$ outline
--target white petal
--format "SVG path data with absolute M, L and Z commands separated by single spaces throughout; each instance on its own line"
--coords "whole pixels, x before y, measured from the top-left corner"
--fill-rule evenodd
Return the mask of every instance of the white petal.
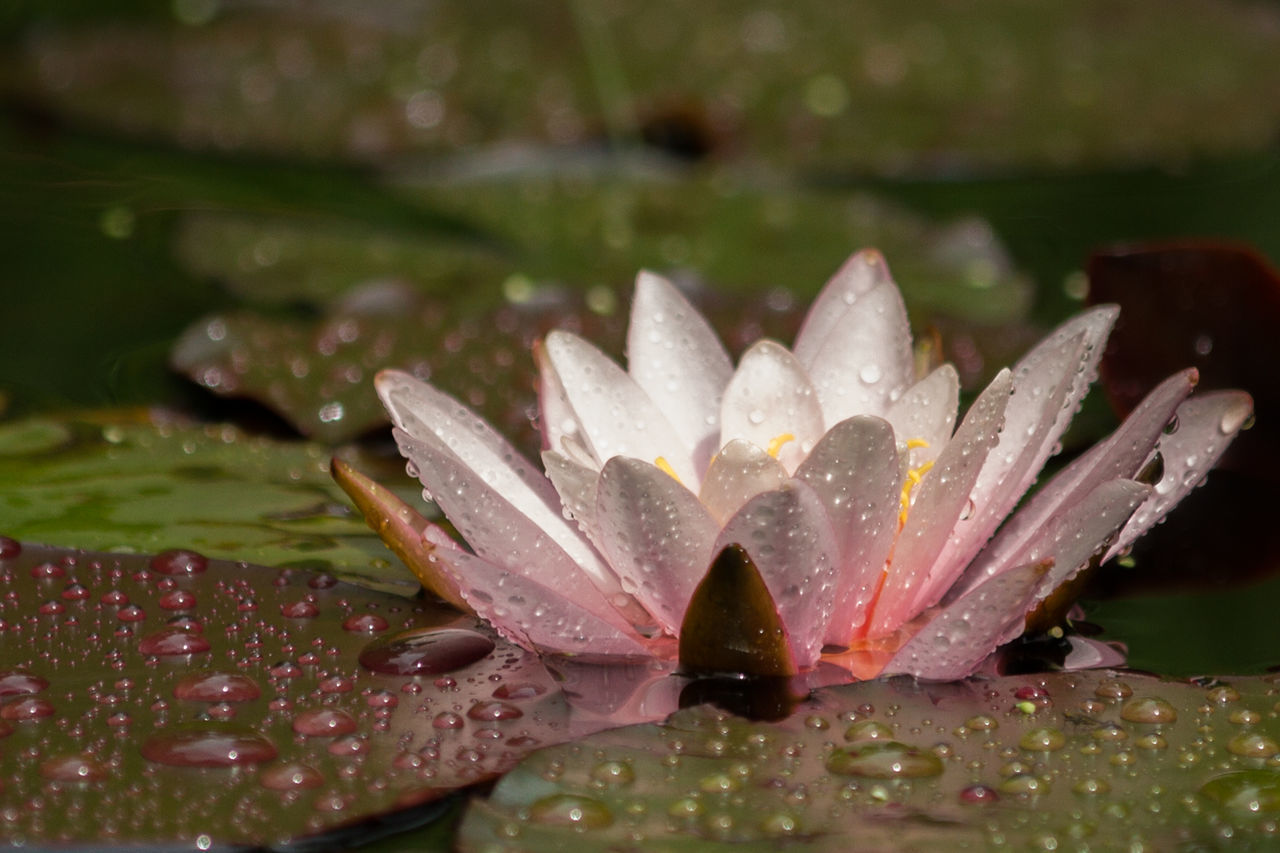
M 508 498 L 515 489 L 505 491 L 488 482 L 455 456 L 440 441 L 421 440 L 396 427 L 392 432 L 402 452 L 417 470 L 417 475 L 446 516 L 476 553 L 487 561 L 553 587 L 559 582 L 598 588 L 603 595 L 621 595 L 621 587 L 617 579 L 579 532 L 557 511 L 554 515 L 557 536 L 514 506 Z M 561 544 L 562 539 L 581 555 L 580 560 Z
M 762 339 L 746 351 L 726 390 L 722 406 L 722 446 L 735 439 L 743 439 L 767 450 L 775 440 L 788 435 L 795 437 L 777 448 L 777 457 L 788 471 L 793 470 L 824 432 L 822 412 L 808 376 L 793 355 L 784 347 L 772 341 Z
M 754 495 L 780 487 L 788 478 L 787 472 L 779 461 L 751 442 L 735 438 L 724 446 L 711 462 L 699 494 L 699 499 L 721 525 Z
M 835 534 L 840 556 L 840 572 L 826 642 L 847 645 L 854 630 L 862 626 L 870 599 L 877 586 L 898 529 L 901 483 L 901 468 L 892 427 L 881 418 L 860 415 L 837 424 L 818 443 L 794 476 L 809 485 L 822 501 Z
M 801 362 L 807 369 L 818 394 L 827 423 L 835 423 L 857 414 L 883 415 L 891 404 L 916 378 L 909 325 L 900 293 L 892 281 L 886 279 L 862 295 L 841 314 L 837 323 L 810 358 Z
M 407 443 L 396 436 L 404 455 L 411 460 L 424 487 L 478 553 L 490 553 L 499 565 L 510 565 L 495 552 L 519 546 L 506 540 L 512 534 L 502 526 L 507 522 L 519 529 L 530 525 L 555 543 L 557 549 L 590 575 L 603 590 L 618 590 L 617 581 L 581 534 L 563 515 L 560 498 L 552 484 L 500 435 L 458 401 L 401 371 L 382 371 L 375 380 L 376 389 L 397 426 L 412 440 Z M 461 482 L 473 483 L 478 499 L 486 501 L 496 515 L 470 523 L 468 533 L 457 520 L 465 514 L 477 519 L 470 495 L 455 492 Z
M 1138 474 L 1179 405 L 1191 391 L 1196 381 L 1196 371 L 1188 370 L 1170 377 L 1150 393 L 1111 436 L 1096 445 L 1057 474 L 1005 523 L 995 537 L 966 571 L 959 590 L 972 588 L 1001 569 L 1018 564 L 1017 556 L 1028 542 L 1065 508 L 1076 503 L 1102 483 L 1119 478 L 1131 478 Z
M 890 633 L 925 606 L 919 602 L 923 593 L 937 583 L 950 583 L 936 578 L 938 556 L 952 535 L 963 535 L 964 526 L 971 523 L 972 503 L 970 496 L 979 473 L 990 451 L 997 443 L 1009 400 L 1012 378 L 1008 370 L 1002 370 L 973 404 L 955 434 L 916 489 L 905 524 L 897 539 L 889 572 L 876 604 L 870 631 L 872 636 Z
M 599 475 L 597 470 L 574 461 L 563 454 L 548 450 L 543 452 L 542 456 L 547 475 L 559 494 L 564 512 L 575 520 L 585 535 L 598 546 L 598 532 L 595 525 L 596 487 Z
M 862 296 L 879 284 L 892 281 L 887 265 L 882 255 L 873 248 L 854 253 L 828 281 L 812 304 L 794 343 L 793 351 L 802 364 L 810 365 L 827 339 L 838 325 L 842 316 Z
M 1108 559 L 1129 545 L 1163 518 L 1165 514 L 1202 481 L 1236 435 L 1253 414 L 1253 404 L 1249 395 L 1239 391 L 1222 391 L 1200 394 L 1182 403 L 1175 414 L 1177 428 L 1160 436 L 1157 449 L 1163 460 L 1163 475 L 1156 485 L 1152 495 L 1134 514 L 1107 555 Z
M 456 550 L 438 549 L 433 555 L 457 582 L 467 603 L 507 639 L 530 650 L 595 658 L 644 658 L 651 655 L 641 640 L 622 620 L 604 619 L 586 603 L 600 594 L 590 585 L 576 587 L 563 581 L 551 587 L 503 569 L 475 556 Z
M 1034 596 L 1035 603 L 1044 600 L 1094 558 L 1101 558 L 1109 544 L 1152 490 L 1150 486 L 1128 479 L 1117 479 L 1099 485 L 1081 500 L 1055 516 L 1022 550 L 1011 566 L 1048 560 L 1053 564 Z M 1014 633 L 1002 638 L 1001 642 L 1012 640 L 1018 635 Z
M 1039 586 L 1047 568 L 1043 563 L 1019 567 L 989 580 L 939 612 L 895 654 L 882 671 L 881 675 L 906 674 L 928 680 L 956 680 L 971 674 L 986 657 L 999 646 L 1001 637 L 1015 628 L 1020 631 L 1036 590 Z
M 912 448 L 910 454 L 910 467 L 918 467 L 929 461 L 935 460 L 953 433 L 957 417 L 959 394 L 959 380 L 955 368 L 949 364 L 943 364 L 911 387 L 897 400 L 890 405 L 884 417 L 892 425 L 897 441 L 919 440 L 926 445 Z
M 1035 480 L 1048 458 L 1056 451 L 1061 436 L 1093 382 L 1106 339 L 1114 323 L 1118 310 L 1113 306 L 1099 306 L 1066 322 L 1025 355 L 1013 369 L 1014 391 L 1006 411 L 1005 426 L 996 448 L 989 454 L 973 490 L 974 514 L 961 534 L 951 541 L 940 556 L 937 576 L 950 578 L 959 575 L 978 553 Z M 933 601 L 946 590 L 935 587 L 929 594 Z
M 718 446 L 720 406 L 724 390 L 733 372 L 732 362 L 720 341 L 705 319 L 669 281 L 648 271 L 638 275 L 627 341 L 628 372 L 649 397 L 661 405 L 676 432 L 693 451 L 695 468 L 703 471 Z
M 582 435 L 595 457 L 602 462 L 619 455 L 635 457 L 651 462 L 663 457 L 685 484 L 696 485 L 702 472 L 693 468 L 691 450 L 678 436 L 660 409 L 626 372 L 593 346 L 575 335 L 562 331 L 553 331 L 547 336 L 545 344 L 548 360 L 558 376 L 568 402 L 582 429 Z
M 582 429 L 565 393 L 560 377 L 547 356 L 544 344 L 540 341 L 535 341 L 533 349 L 534 359 L 538 369 L 539 430 L 543 441 L 543 449 L 562 450 L 567 439 L 573 439 L 581 446 L 586 447 L 581 438 Z M 601 460 L 594 460 L 594 465 L 597 469 Z
M 600 545 L 626 590 L 640 602 L 669 634 L 677 635 L 690 597 L 710 565 L 718 526 L 694 495 L 659 468 L 639 460 L 616 456 L 605 464 L 598 482 L 596 516 L 600 532 Z
M 838 579 L 837 546 L 820 499 L 807 485 L 793 480 L 777 490 L 756 495 L 727 523 L 712 551 L 717 554 L 730 544 L 739 544 L 746 550 L 758 569 L 775 603 L 788 636 L 797 665 L 803 668 L 811 666 L 817 661 L 831 613 Z

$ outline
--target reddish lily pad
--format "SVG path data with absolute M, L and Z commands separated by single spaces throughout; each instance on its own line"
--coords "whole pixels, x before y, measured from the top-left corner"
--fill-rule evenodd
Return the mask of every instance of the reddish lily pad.
M 1013 677 L 927 685 L 900 678 L 819 690 L 782 723 L 751 722 L 705 705 L 679 712 L 662 724 L 623 728 L 535 752 L 501 780 L 488 800 L 473 800 L 460 830 L 462 850 L 663 848 L 771 850 L 795 842 L 820 850 L 870 849 L 933 850 L 946 847 L 1062 849 L 1077 846 L 1173 849 L 1273 843 L 1280 819 L 1280 730 L 1274 710 L 1280 677 L 1174 682 L 1131 673 L 1103 671 Z
M 569 735 L 564 698 L 536 657 L 498 639 L 478 623 L 448 608 L 343 584 L 329 575 L 286 569 L 277 571 L 172 552 L 148 558 L 24 546 L 0 537 L 0 753 L 5 839 L 40 848 L 52 844 L 270 845 L 327 832 L 438 799 L 455 790 L 500 774 L 531 749 Z
M 1101 364 L 1101 373 L 1110 401 L 1121 416 L 1128 414 L 1146 392 L 1171 373 L 1193 365 L 1200 373 L 1200 389 L 1239 388 L 1252 394 L 1258 426 L 1237 437 L 1225 464 L 1273 478 L 1280 473 L 1280 385 L 1275 376 L 1275 366 L 1280 360 L 1276 331 L 1280 326 L 1280 273 L 1249 246 L 1212 243 L 1175 243 L 1121 247 L 1093 254 L 1088 266 L 1089 298 L 1093 303 L 1114 302 L 1122 309 Z

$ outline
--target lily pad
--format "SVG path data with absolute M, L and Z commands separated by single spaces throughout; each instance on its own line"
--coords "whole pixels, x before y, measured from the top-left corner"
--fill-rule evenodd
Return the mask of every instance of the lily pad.
M 603 7 L 479 8 L 467 3 L 398 4 L 372 11 L 358 4 L 326 3 L 285 11 L 263 0 L 235 5 L 179 4 L 175 20 L 79 30 L 47 26 L 31 31 L 8 82 L 78 118 L 140 134 L 165 136 L 195 147 L 233 148 L 378 162 L 390 156 L 458 150 L 515 139 L 569 145 L 647 139 L 680 153 L 710 150 L 746 161 L 883 172 L 1169 160 L 1269 145 L 1280 119 L 1271 93 L 1280 83 L 1275 61 L 1277 12 L 1268 5 L 1188 0 L 1173 14 L 1154 0 L 1116 9 L 1104 0 L 1056 6 L 1029 17 L 1018 2 L 987 3 L 980 19 L 945 2 L 859 4 L 832 27 L 826 5 L 816 2 L 744 7 L 630 2 Z
M 419 585 L 369 530 L 328 475 L 331 450 L 318 445 L 253 437 L 230 425 L 193 425 L 155 413 L 138 419 L 36 418 L 0 425 L 0 512 L 10 536 L 73 547 L 142 552 L 189 546 L 209 555 L 275 566 L 319 569 L 402 594 L 413 594 Z M 416 499 L 420 489 L 403 476 L 399 464 L 374 466 L 375 458 L 360 458 L 360 466 L 381 469 L 380 479 Z
M 66 844 L 181 845 L 204 850 L 235 845 L 273 845 L 330 832 L 328 847 L 363 838 L 392 829 L 429 819 L 450 792 L 500 774 L 531 749 L 568 736 L 568 706 L 538 658 L 495 637 L 478 623 L 450 609 L 340 583 L 330 575 L 208 560 L 192 552 L 166 552 L 154 557 L 113 555 L 25 545 L 0 537 L 0 634 L 0 773 L 5 841 L 37 847 Z
M 863 195 L 846 201 L 806 195 L 788 197 L 730 191 L 711 182 L 618 184 L 560 176 L 454 187 L 434 184 L 425 191 L 429 205 L 504 233 L 522 252 L 518 261 L 475 254 L 479 266 L 458 268 L 461 249 L 360 234 L 330 235 L 286 221 L 251 221 L 222 216 L 192 218 L 180 246 L 188 263 L 201 273 L 226 276 L 239 293 L 257 305 L 295 301 L 329 307 L 320 319 L 281 317 L 250 309 L 204 317 L 187 329 L 173 350 L 173 366 L 214 393 L 258 399 L 311 438 L 331 442 L 346 440 L 386 422 L 369 380 L 381 367 L 405 368 L 464 399 L 503 431 L 532 447 L 532 343 L 553 327 L 569 327 L 620 353 L 623 322 L 618 309 L 638 268 L 676 266 L 677 275 L 735 348 L 766 334 L 790 340 L 801 319 L 799 294 L 820 287 L 853 245 L 901 246 L 902 267 L 896 267 L 907 298 L 924 322 L 945 318 L 966 350 L 964 379 L 981 380 L 985 362 L 966 331 L 980 325 L 1019 323 L 1027 311 L 1031 290 L 988 227 L 974 218 L 939 226 Z M 388 282 L 384 256 L 406 259 L 403 275 Z M 590 280 L 582 280 L 583 252 L 599 258 Z M 739 246 L 766 242 L 778 251 L 746 255 Z M 678 272 L 687 263 L 706 269 L 706 280 Z M 732 287 L 735 300 L 717 299 L 720 286 Z
M 990 847 L 1167 849 L 1273 844 L 1280 816 L 1280 731 L 1275 711 L 1280 677 L 1174 682 L 1128 672 L 1093 671 L 926 684 L 904 679 L 879 680 L 818 691 L 782 723 L 752 722 L 707 705 L 682 710 L 662 724 L 621 728 L 535 752 L 501 780 L 488 799 L 472 801 L 459 833 L 462 850 L 662 848 L 771 850 L 784 843 L 842 851 L 852 842 L 870 849 L 919 850 Z

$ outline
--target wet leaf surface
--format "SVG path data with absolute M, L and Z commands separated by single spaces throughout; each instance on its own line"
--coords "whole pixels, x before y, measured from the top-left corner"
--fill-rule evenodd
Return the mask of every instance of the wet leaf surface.
M 123 556 L 29 546 L 0 537 L 0 816 L 7 842 L 38 846 L 67 843 L 209 846 L 275 844 L 331 832 L 312 846 L 346 847 L 349 842 L 385 831 L 420 823 L 440 809 L 430 805 L 459 788 L 494 777 L 533 748 L 568 736 L 568 715 L 563 698 L 540 661 L 448 608 L 339 583 L 330 575 L 211 561 L 189 552 Z
M 1071 4 L 1028 18 L 1017 3 L 989 4 L 980 19 L 940 1 L 906 10 L 889 2 L 861 4 L 832 28 L 820 2 L 756 8 L 650 3 L 544 9 L 478 8 L 465 3 L 396 4 L 372 10 L 340 2 L 284 11 L 270 3 L 175 6 L 176 16 L 86 30 L 48 25 L 32 32 L 5 77 L 79 120 L 204 148 L 237 148 L 376 162 L 389 156 L 443 152 L 515 139 L 588 147 L 606 138 L 645 141 L 679 157 L 715 156 L 897 174 L 910 170 L 948 173 L 992 166 L 1183 160 L 1190 155 L 1266 146 L 1277 128 L 1275 63 L 1276 13 L 1267 5 L 1201 1 L 1180 3 L 1177 16 L 1152 1 L 1117 10 L 1105 2 Z
M 136 418 L 36 418 L 0 424 L 0 514 L 9 535 L 26 540 L 78 547 L 139 552 L 191 546 L 208 555 L 269 565 L 319 569 L 410 595 L 419 585 L 372 533 L 329 476 L 330 448 L 251 436 L 230 425 L 194 425 L 153 412 Z M 375 456 L 354 451 L 350 454 L 385 483 L 398 483 L 404 497 L 420 503 L 420 488 L 399 476 L 400 462 L 378 465 Z
M 621 728 L 535 752 L 499 782 L 489 798 L 472 801 L 460 831 L 463 850 L 647 847 L 667 849 L 776 849 L 779 843 L 842 851 L 852 842 L 870 849 L 933 850 L 942 848 L 1089 849 L 1261 847 L 1274 843 L 1280 822 L 1280 731 L 1275 708 L 1280 692 L 1276 677 L 1174 682 L 1128 672 L 1099 671 L 1011 677 L 929 685 L 899 678 L 820 690 L 785 722 L 757 724 L 704 705 L 681 711 L 663 724 Z

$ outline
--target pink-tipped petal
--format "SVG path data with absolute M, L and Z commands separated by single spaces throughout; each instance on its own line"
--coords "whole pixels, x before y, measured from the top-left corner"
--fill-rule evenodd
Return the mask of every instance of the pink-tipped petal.
M 837 424 L 821 439 L 794 476 L 811 487 L 823 503 L 836 537 L 841 566 L 826 641 L 838 645 L 848 644 L 852 634 L 865 620 L 866 608 L 878 582 L 898 530 L 901 483 L 901 468 L 892 427 L 884 420 L 873 416 L 857 416 Z
M 1242 391 L 1219 391 L 1200 394 L 1182 403 L 1175 414 L 1177 428 L 1160 436 L 1157 449 L 1163 460 L 1163 475 L 1156 485 L 1150 498 L 1135 512 L 1107 555 L 1108 559 L 1125 548 L 1163 518 L 1165 514 L 1202 481 L 1236 435 L 1249 421 L 1253 413 L 1252 398 Z
M 850 256 L 828 281 L 812 304 L 794 343 L 793 351 L 802 364 L 811 365 L 819 350 L 839 323 L 844 313 L 864 295 L 878 285 L 892 281 L 885 258 L 875 249 L 864 249 Z
M 616 577 L 582 536 L 558 510 L 554 511 L 555 523 L 544 526 L 545 518 L 536 520 L 516 507 L 510 500 L 511 493 L 489 482 L 460 460 L 442 442 L 420 439 L 397 427 L 393 433 L 402 454 L 409 459 L 419 478 L 444 513 L 475 552 L 487 561 L 554 586 L 558 578 L 572 584 L 597 587 L 607 595 L 621 594 L 621 587 Z M 570 546 L 575 555 L 562 545 L 562 541 Z
M 1043 562 L 1019 567 L 989 580 L 939 612 L 891 658 L 882 671 L 881 675 L 906 674 L 929 680 L 956 680 L 971 674 L 1000 643 L 1001 638 L 1015 627 L 1019 629 L 1048 568 Z
M 733 365 L 720 340 L 704 318 L 668 280 L 648 272 L 641 272 L 637 278 L 627 342 L 628 371 L 642 390 L 662 406 L 673 427 L 693 453 L 695 469 L 703 470 L 709 462 L 719 439 L 720 400 L 733 373 Z
M 466 552 L 441 548 L 433 554 L 440 564 L 457 582 L 467 603 L 505 638 L 530 650 L 595 659 L 642 658 L 651 656 L 643 640 L 624 623 L 602 617 L 587 602 L 594 603 L 599 593 L 589 584 L 577 585 L 561 580 L 550 586 L 516 574 Z
M 1150 393 L 1111 436 L 1096 445 L 1057 474 L 1011 517 L 967 570 L 957 593 L 972 588 L 997 572 L 1021 562 L 1017 557 L 1027 543 L 1068 506 L 1076 503 L 1102 483 L 1120 478 L 1133 478 L 1149 458 L 1153 447 L 1197 381 L 1195 370 L 1187 370 L 1170 377 Z
M 677 634 L 688 602 L 714 556 L 712 550 L 718 526 L 696 496 L 655 466 L 634 458 L 614 457 L 603 466 L 597 488 L 596 518 L 600 533 L 600 545 L 627 592 L 633 595 L 669 634 Z
M 1095 557 L 1100 558 L 1136 509 L 1152 491 L 1151 486 L 1126 479 L 1117 479 L 1100 484 L 1081 500 L 1054 517 L 1020 552 L 1013 566 L 1034 562 L 1050 561 L 1053 565 L 1033 597 L 1037 603 L 1050 596 L 1059 587 L 1070 580 Z M 1018 634 L 1010 632 L 1000 642 L 1012 641 Z M 1015 626 L 1020 634 L 1021 626 Z
M 746 440 L 764 449 L 773 448 L 786 470 L 794 470 L 824 431 L 823 415 L 809 378 L 795 357 L 784 347 L 772 341 L 762 340 L 753 345 L 743 356 L 725 392 L 721 413 L 722 446 L 735 439 Z M 777 444 L 784 436 L 792 436 L 785 443 Z
M 858 414 L 884 415 L 892 401 L 915 381 L 915 371 L 909 324 L 900 293 L 890 279 L 863 294 L 841 316 L 838 323 L 808 362 L 804 362 L 818 395 L 826 422 L 835 423 Z
M 723 524 L 752 497 L 759 493 L 777 488 L 788 479 L 787 472 L 780 462 L 758 446 L 748 441 L 736 439 L 727 443 L 713 459 L 701 486 L 699 499 L 719 524 Z
M 379 373 L 374 385 L 398 428 L 413 441 L 408 444 L 400 440 L 402 452 L 417 467 L 417 475 L 430 495 L 461 531 L 456 515 L 470 509 L 470 495 L 451 493 L 447 485 L 436 480 L 442 475 L 470 482 L 506 507 L 501 518 L 521 517 L 553 541 L 563 553 L 594 578 L 604 588 L 617 587 L 615 579 L 579 531 L 563 515 L 560 498 L 551 482 L 492 428 L 457 400 L 398 370 Z M 464 532 L 464 537 L 479 552 L 488 547 Z M 484 526 L 472 525 L 478 536 Z
M 970 408 L 955 434 L 915 490 L 905 523 L 897 539 L 888 575 L 876 603 L 871 625 L 872 636 L 890 633 L 920 612 L 922 595 L 935 585 L 950 582 L 937 577 L 937 559 L 951 536 L 963 536 L 973 513 L 971 493 L 979 473 L 991 449 L 996 446 L 1010 396 L 1012 378 L 1008 370 L 1002 370 L 992 381 Z
M 909 467 L 918 467 L 928 462 L 935 460 L 953 433 L 957 417 L 959 394 L 959 379 L 955 368 L 949 364 L 943 364 L 912 386 L 889 406 L 884 418 L 892 425 L 898 442 L 912 441 L 914 446 L 909 449 Z
M 992 449 L 973 489 L 974 515 L 959 536 L 955 536 L 939 556 L 937 578 L 956 578 L 975 557 L 1038 476 L 1046 461 L 1057 449 L 1059 441 L 1096 376 L 1097 365 L 1118 311 L 1114 306 L 1099 306 L 1064 323 L 1024 356 L 1013 369 L 1014 391 L 1006 411 L 1005 426 L 996 449 Z M 930 596 L 935 601 L 945 590 L 945 586 L 935 587 Z
M 619 455 L 639 458 L 651 462 L 662 458 L 686 484 L 697 485 L 702 471 L 693 468 L 692 451 L 679 437 L 662 411 L 627 373 L 595 347 L 573 334 L 562 331 L 554 331 L 546 337 L 545 346 L 548 360 L 557 374 L 567 400 L 582 430 L 582 434 L 594 457 L 602 462 Z
M 812 666 L 818 659 L 831 613 L 838 580 L 837 545 L 820 498 L 804 483 L 793 480 L 776 490 L 757 495 L 739 510 L 721 532 L 712 551 L 717 555 L 730 544 L 737 544 L 746 550 L 763 578 L 789 636 L 796 665 L 802 668 Z

